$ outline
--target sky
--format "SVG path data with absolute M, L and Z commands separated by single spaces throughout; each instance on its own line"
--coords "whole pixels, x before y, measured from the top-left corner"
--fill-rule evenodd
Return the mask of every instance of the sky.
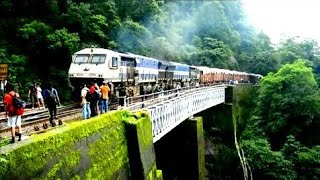
M 249 20 L 259 31 L 261 30 L 268 35 L 273 43 L 277 43 L 281 40 L 279 39 L 290 36 L 298 36 L 304 38 L 308 38 L 314 39 L 320 42 L 320 0 L 255 0 L 242 0 L 244 7 L 245 12 Z

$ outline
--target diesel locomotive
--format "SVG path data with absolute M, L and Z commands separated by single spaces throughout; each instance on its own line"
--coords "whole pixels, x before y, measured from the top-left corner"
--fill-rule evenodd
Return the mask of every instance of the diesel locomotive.
M 74 88 L 74 90 L 80 92 L 80 88 L 82 83 L 96 82 L 100 85 L 104 81 L 110 83 L 112 91 L 117 91 L 117 87 L 124 87 L 132 90 L 126 95 L 134 96 L 153 92 L 160 89 L 167 90 L 176 88 L 177 86 L 182 87 L 194 86 L 201 84 L 227 83 L 233 81 L 249 83 L 257 83 L 262 76 L 258 74 L 234 71 L 225 69 L 213 68 L 202 66 L 194 66 L 177 62 L 169 61 L 128 53 L 117 52 L 112 50 L 100 48 L 85 48 L 75 53 L 72 57 L 72 62 L 68 73 L 71 84 Z

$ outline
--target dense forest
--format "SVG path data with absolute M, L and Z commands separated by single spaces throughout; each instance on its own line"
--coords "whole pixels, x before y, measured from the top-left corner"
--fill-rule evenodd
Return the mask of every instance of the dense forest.
M 290 63 L 297 59 L 305 59 L 309 61 L 309 65 L 313 67 L 316 73 L 320 71 L 319 66 L 319 52 L 317 42 L 310 40 L 299 42 L 291 38 L 283 41 L 278 47 L 273 45 L 267 35 L 262 32 L 258 32 L 248 23 L 240 1 L 189 1 L 131 0 L 127 1 L 119 0 L 102 1 L 88 0 L 81 1 L 53 0 L 44 1 L 36 0 L 23 0 L 19 1 L 3 0 L 0 4 L 0 51 L 1 63 L 10 63 L 9 80 L 13 82 L 19 82 L 23 88 L 33 81 L 43 82 L 48 80 L 53 82 L 66 92 L 65 99 L 68 99 L 68 82 L 67 73 L 71 60 L 71 55 L 82 48 L 87 47 L 98 47 L 139 54 L 172 61 L 184 62 L 193 65 L 201 65 L 245 71 L 264 75 L 279 68 L 281 64 Z
M 120 0 L 104 1 L 87 0 L 83 1 L 50 0 L 46 1 L 34 0 L 25 0 L 19 1 L 3 0 L 0 5 L 0 52 L 1 62 L 10 64 L 9 80 L 13 82 L 20 82 L 23 88 L 33 81 L 53 81 L 60 89 L 65 90 L 67 100 L 69 92 L 68 86 L 67 73 L 71 60 L 72 53 L 85 47 L 98 47 L 107 48 L 119 51 L 126 51 L 167 60 L 185 62 L 189 64 L 211 66 L 241 70 L 265 74 L 270 71 L 275 70 L 279 63 L 274 57 L 274 51 L 268 37 L 262 33 L 258 33 L 247 23 L 240 2 L 230 2 L 168 1 L 148 0 L 140 1 L 136 0 L 124 1 Z
M 272 44 L 268 36 L 262 32 L 257 32 L 247 20 L 240 1 L 181 1 L 159 0 L 55 0 L 1 0 L 0 5 L 0 63 L 9 63 L 9 81 L 20 85 L 19 91 L 25 96 L 28 87 L 32 81 L 41 82 L 51 81 L 62 94 L 61 98 L 65 101 L 69 100 L 71 89 L 68 82 L 67 73 L 73 53 L 85 47 L 98 47 L 139 54 L 172 61 L 182 62 L 192 65 L 203 65 L 212 67 L 225 68 L 261 74 L 266 76 L 262 82 L 255 110 L 240 134 L 242 146 L 248 159 L 254 177 L 265 177 L 273 179 L 320 179 L 320 156 L 319 137 L 315 138 L 314 132 L 318 130 L 320 125 L 319 117 L 319 93 L 318 89 L 320 69 L 320 53 L 318 43 L 313 40 L 301 40 L 294 37 L 282 40 L 278 45 Z M 218 178 L 225 179 L 228 174 L 221 174 Z
M 252 117 L 247 122 L 245 129 L 242 134 L 242 145 L 254 174 L 255 178 L 280 179 L 320 179 L 320 114 L 319 110 L 320 106 L 320 99 L 318 85 L 315 79 L 311 68 L 307 66 L 305 61 L 298 59 L 295 63 L 283 65 L 277 72 L 268 74 L 262 81 L 257 100 L 255 110 L 252 114 Z

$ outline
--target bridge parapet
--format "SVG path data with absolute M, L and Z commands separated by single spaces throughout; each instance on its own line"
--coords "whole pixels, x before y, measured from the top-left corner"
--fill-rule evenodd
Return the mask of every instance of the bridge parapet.
M 218 85 L 216 86 L 206 87 L 200 88 L 196 91 L 187 91 L 180 94 L 175 98 L 164 101 L 153 105 L 147 108 L 147 110 L 151 117 L 152 122 L 153 138 L 154 143 L 182 122 L 193 115 L 202 111 L 209 108 L 225 102 L 225 90 L 226 86 L 222 85 Z

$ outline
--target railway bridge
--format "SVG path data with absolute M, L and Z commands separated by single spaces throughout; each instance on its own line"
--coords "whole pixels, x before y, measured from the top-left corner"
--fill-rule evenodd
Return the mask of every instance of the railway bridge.
M 164 179 L 205 179 L 204 139 L 203 128 L 203 119 L 200 114 L 205 111 L 209 112 L 217 106 L 226 106 L 231 110 L 233 99 L 237 86 L 214 85 L 195 88 L 187 88 L 163 92 L 144 96 L 125 98 L 125 110 L 113 111 L 85 121 L 77 122 L 55 130 L 47 134 L 40 135 L 9 147 L 1 149 L 0 160 L 0 179 L 12 178 L 27 179 L 31 178 L 66 179 Z M 228 111 L 226 116 L 233 117 L 232 112 Z M 253 87 L 251 84 L 245 87 Z
M 215 85 L 211 86 L 205 86 L 197 88 L 189 88 L 174 90 L 148 95 L 133 97 L 126 98 L 125 104 L 129 110 L 133 111 L 145 108 L 151 117 L 153 138 L 153 142 L 157 141 L 162 137 L 184 121 L 196 114 L 202 111 L 225 102 L 225 89 L 228 87 L 225 85 Z M 137 99 L 139 98 L 144 100 L 140 103 L 129 103 L 134 102 L 133 99 Z M 145 100 L 149 97 L 153 97 L 151 100 Z

